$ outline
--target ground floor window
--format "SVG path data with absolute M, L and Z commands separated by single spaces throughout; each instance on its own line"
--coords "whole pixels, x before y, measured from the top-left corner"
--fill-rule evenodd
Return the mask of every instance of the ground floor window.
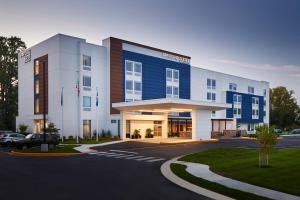
M 83 120 L 83 137 L 86 138 L 90 138 L 91 136 L 91 120 Z
M 153 132 L 154 136 L 162 136 L 162 121 L 154 121 L 154 127 Z
M 251 123 L 249 123 L 247 129 L 249 131 L 254 131 L 255 129 L 255 124 Z
M 176 137 L 191 138 L 192 128 L 192 120 L 190 119 L 169 119 L 168 122 L 168 136 L 171 137 Z

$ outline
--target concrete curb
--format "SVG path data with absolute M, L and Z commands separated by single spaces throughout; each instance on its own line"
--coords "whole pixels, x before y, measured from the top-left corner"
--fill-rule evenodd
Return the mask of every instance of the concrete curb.
M 176 144 L 174 145 L 179 144 L 186 144 L 201 143 L 215 143 L 220 141 L 217 139 L 212 139 L 210 140 L 204 140 L 188 141 L 182 141 L 182 142 L 180 141 L 176 142 L 178 141 L 174 142 L 160 142 L 159 144 L 165 145 L 166 144 L 170 145 L 171 144 Z
M 52 157 L 69 156 L 73 156 L 82 155 L 85 153 L 27 153 L 11 151 L 11 152 L 7 154 L 14 156 L 32 157 Z
M 104 146 L 114 144 L 125 142 L 127 142 L 123 140 L 119 140 L 117 141 L 108 142 L 96 144 L 84 144 L 78 147 L 75 147 L 74 149 L 82 153 L 89 153 L 98 152 L 95 150 L 91 149 L 89 149 L 93 147 Z
M 179 158 L 174 158 L 170 160 L 169 160 L 162 164 L 161 168 L 161 172 L 165 178 L 166 178 L 172 182 L 186 189 L 196 193 L 213 199 L 220 200 L 233 200 L 233 199 L 215 192 L 211 191 L 206 189 L 190 183 L 180 178 L 172 172 L 170 168 L 170 164 L 175 162 Z

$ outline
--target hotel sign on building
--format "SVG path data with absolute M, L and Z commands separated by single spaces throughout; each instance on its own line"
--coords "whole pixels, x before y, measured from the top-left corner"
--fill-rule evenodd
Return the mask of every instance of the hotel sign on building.
M 190 64 L 190 59 L 185 57 L 179 56 L 164 52 L 162 52 L 162 57 L 168 58 L 170 59 L 181 63 Z

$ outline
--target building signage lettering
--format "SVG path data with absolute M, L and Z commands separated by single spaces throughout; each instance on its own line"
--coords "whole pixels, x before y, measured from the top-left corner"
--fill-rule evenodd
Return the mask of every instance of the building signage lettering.
M 179 56 L 164 52 L 162 52 L 162 56 L 176 61 L 179 62 L 187 64 L 190 64 L 190 59 L 185 57 Z

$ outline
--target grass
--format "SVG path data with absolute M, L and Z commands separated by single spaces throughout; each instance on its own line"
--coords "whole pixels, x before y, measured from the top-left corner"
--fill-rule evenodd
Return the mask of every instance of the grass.
M 205 164 L 209 165 L 211 170 L 216 173 L 221 175 L 252 184 L 295 195 L 300 196 L 300 148 L 280 149 L 274 149 L 271 153 L 269 162 L 270 160 L 271 167 L 267 168 L 258 168 L 258 159 L 259 153 L 258 149 L 234 148 L 221 148 L 217 149 L 214 149 L 185 156 L 181 160 L 185 161 Z
M 68 145 L 64 146 L 60 145 L 53 148 L 49 149 L 48 153 L 78 153 L 78 151 L 74 149 L 74 148 L 78 146 L 79 145 Z M 35 148 L 23 149 L 16 149 L 13 151 L 24 153 L 43 153 L 40 151 L 40 147 L 33 147 Z
M 99 137 L 99 139 L 97 142 L 96 139 L 79 139 L 79 143 L 77 143 L 76 137 L 75 139 L 66 139 L 62 142 L 60 143 L 64 144 L 95 144 L 108 142 L 121 140 L 118 138 L 112 138 L 108 137 L 102 138 Z
M 178 164 L 171 164 L 171 169 L 173 173 L 174 173 L 181 178 L 191 183 L 207 189 L 224 195 L 235 199 L 248 200 L 265 200 L 269 198 L 267 198 L 261 197 L 253 194 L 244 192 L 237 190 L 225 187 L 225 186 L 196 177 L 190 174 L 185 170 L 186 166 Z

